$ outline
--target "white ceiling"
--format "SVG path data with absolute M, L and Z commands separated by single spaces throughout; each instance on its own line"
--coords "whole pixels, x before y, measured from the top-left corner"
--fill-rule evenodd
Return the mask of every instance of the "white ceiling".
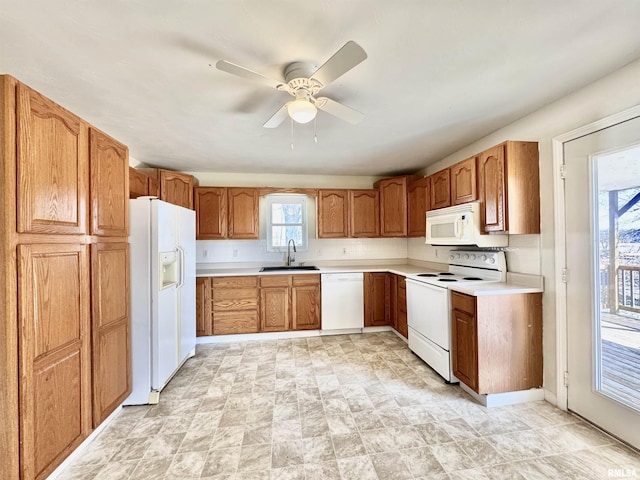
M 316 174 L 381 175 L 415 171 L 640 57 L 640 0 L 403 0 L 301 1 L 279 0 L 124 0 L 94 1 L 6 0 L 0 3 L 0 71 L 17 77 L 129 146 L 131 156 L 142 162 L 173 169 L 193 171 Z M 274 78 L 282 78 L 283 67 L 297 59 L 321 65 L 349 39 L 365 48 L 369 58 L 323 90 L 322 94 L 365 113 L 365 120 L 354 126 L 320 111 L 317 119 L 318 143 L 313 143 L 313 123 L 295 128 L 295 150 L 290 150 L 291 132 L 289 121 L 273 130 L 261 126 L 290 96 L 220 71 L 211 65 L 224 58 Z

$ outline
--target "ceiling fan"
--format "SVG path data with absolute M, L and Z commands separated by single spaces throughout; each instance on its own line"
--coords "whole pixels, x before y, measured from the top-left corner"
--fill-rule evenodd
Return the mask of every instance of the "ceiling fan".
M 324 97 L 316 97 L 319 91 L 366 59 L 368 54 L 354 41 L 349 41 L 341 48 L 319 68 L 314 71 L 312 65 L 304 62 L 294 62 L 286 66 L 284 70 L 284 81 L 280 81 L 266 77 L 259 73 L 225 60 L 220 60 L 215 64 L 218 69 L 238 76 L 258 81 L 277 90 L 287 92 L 296 99 L 285 103 L 278 111 L 267 120 L 263 127 L 268 128 L 277 128 L 288 116 L 293 120 L 299 123 L 307 123 L 314 119 L 319 109 L 350 123 L 357 124 L 364 118 L 363 114 L 334 100 Z

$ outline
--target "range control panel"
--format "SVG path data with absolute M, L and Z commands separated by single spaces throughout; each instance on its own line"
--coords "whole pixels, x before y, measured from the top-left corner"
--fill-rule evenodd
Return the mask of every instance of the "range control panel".
M 506 271 L 506 261 L 504 252 L 500 251 L 468 251 L 456 250 L 449 253 L 449 264 L 463 266 L 485 268 L 501 271 Z

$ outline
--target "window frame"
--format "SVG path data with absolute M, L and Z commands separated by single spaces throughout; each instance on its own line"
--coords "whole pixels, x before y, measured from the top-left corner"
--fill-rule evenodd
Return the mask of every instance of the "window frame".
M 273 246 L 272 227 L 277 226 L 300 226 L 302 230 L 302 242 L 300 245 L 296 244 L 297 251 L 306 251 L 308 248 L 308 211 L 307 196 L 303 194 L 295 194 L 271 194 L 265 196 L 266 218 L 266 233 L 267 245 L 266 247 L 268 252 L 281 252 L 287 246 Z M 272 216 L 272 205 L 281 203 L 288 204 L 297 204 L 301 205 L 302 218 L 302 222 L 298 223 L 288 223 L 274 222 Z

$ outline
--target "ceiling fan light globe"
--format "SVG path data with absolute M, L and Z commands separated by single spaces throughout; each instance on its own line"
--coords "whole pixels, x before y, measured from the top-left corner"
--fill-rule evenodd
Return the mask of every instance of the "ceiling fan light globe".
M 302 99 L 298 99 L 291 102 L 287 105 L 287 110 L 290 117 L 295 121 L 302 124 L 307 123 L 314 119 L 317 113 L 317 108 L 312 103 L 307 100 Z

